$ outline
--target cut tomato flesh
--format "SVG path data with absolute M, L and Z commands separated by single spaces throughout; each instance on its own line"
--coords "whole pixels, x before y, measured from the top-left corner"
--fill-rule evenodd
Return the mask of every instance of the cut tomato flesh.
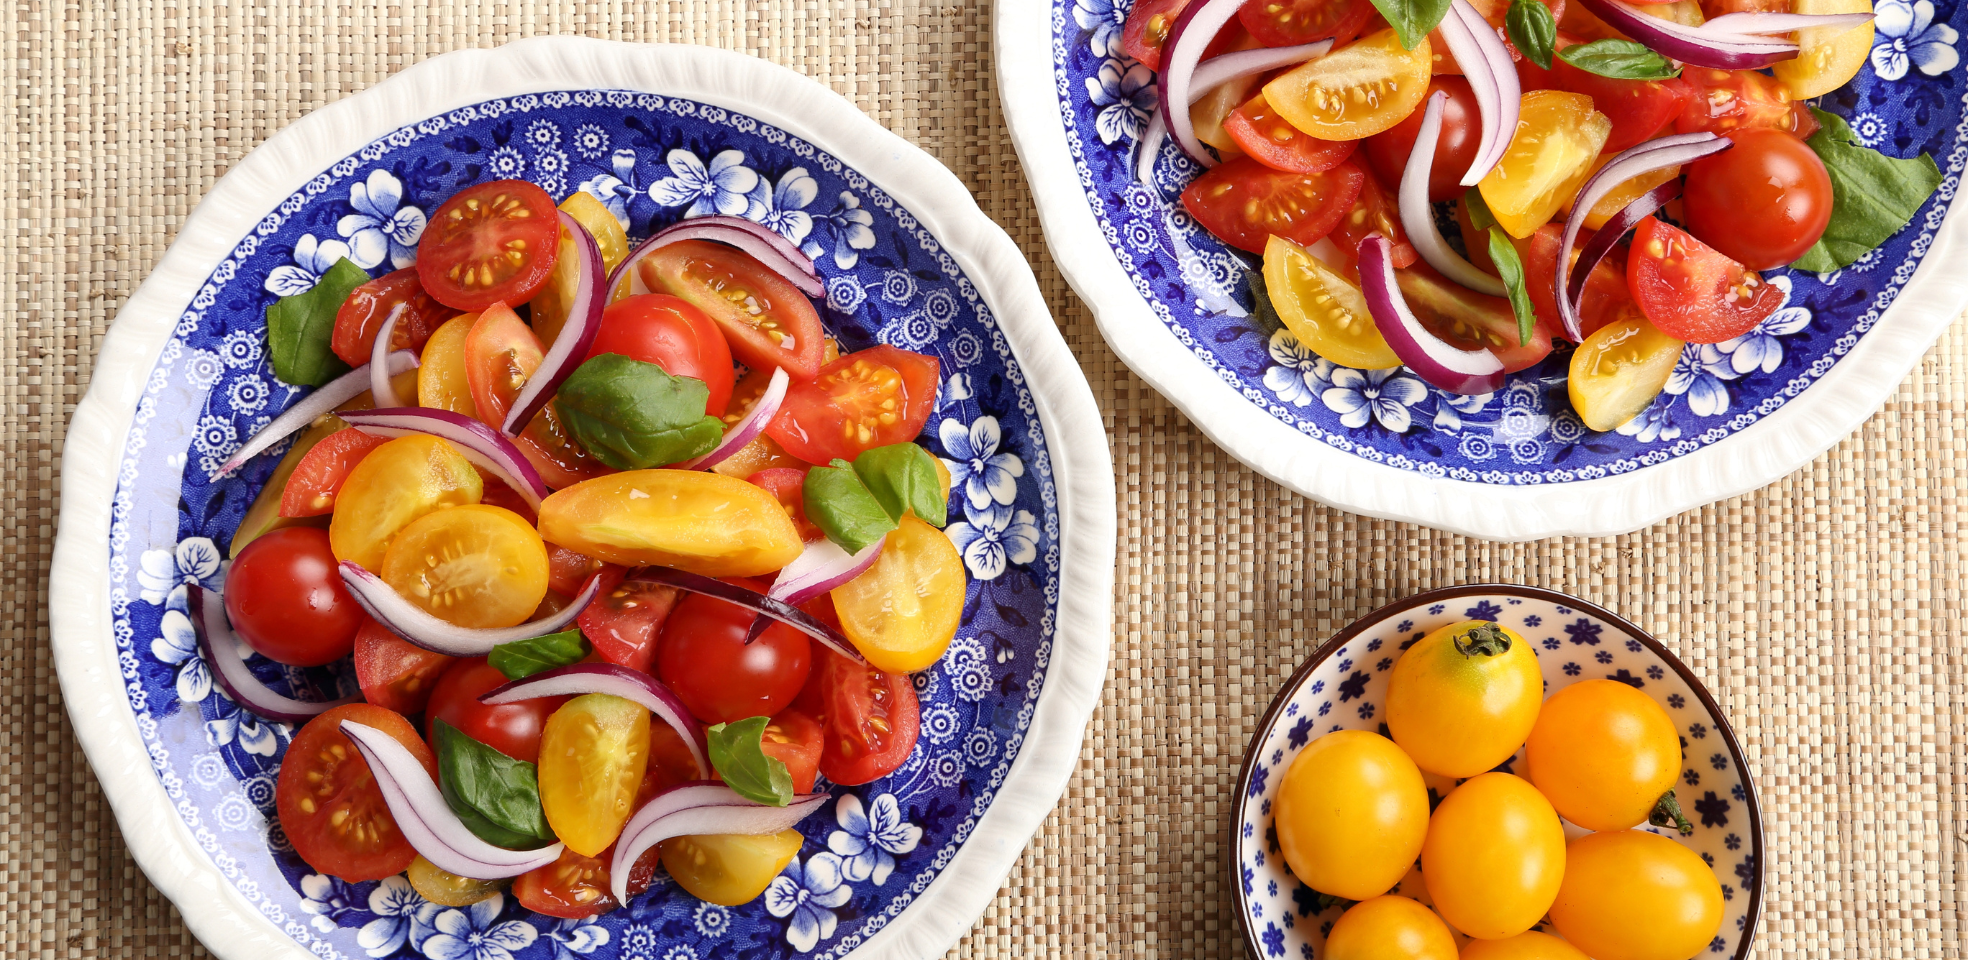
M 1694 343 L 1716 343 L 1742 336 L 1771 314 L 1784 302 L 1784 293 L 1752 271 L 1677 228 L 1649 216 L 1636 228 L 1628 263 L 1628 286 L 1645 317 L 1666 336 Z

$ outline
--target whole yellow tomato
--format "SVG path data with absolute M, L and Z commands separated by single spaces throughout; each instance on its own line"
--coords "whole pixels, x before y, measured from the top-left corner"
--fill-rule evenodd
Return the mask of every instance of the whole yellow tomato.
M 1509 774 L 1492 772 L 1468 780 L 1442 801 L 1431 818 L 1421 856 L 1423 877 L 1436 909 L 1444 920 L 1471 937 L 1499 940 L 1526 931 L 1546 914 L 1567 874 L 1564 831 L 1550 803 L 1527 781 Z
M 1335 923 L 1326 940 L 1324 960 L 1456 960 L 1456 944 L 1448 928 L 1434 912 L 1414 900 L 1402 896 L 1382 895 L 1361 902 L 1348 909 Z
M 1670 839 L 1647 832 L 1624 830 L 1589 834 L 1568 844 L 1563 882 L 1549 912 L 1552 921 L 1564 938 L 1596 960 L 1683 960 L 1701 953 L 1720 928 L 1724 903 L 1719 883 L 1711 868 L 1692 850 Z
M 1564 818 L 1590 830 L 1621 830 L 1645 821 L 1664 793 L 1672 788 L 1680 770 L 1682 757 L 1678 733 L 1672 720 L 1652 697 L 1614 679 L 1581 681 L 1554 694 L 1544 704 L 1526 744 L 1530 779 Z
M 1462 949 L 1459 960 L 1590 960 L 1586 955 L 1562 939 L 1538 931 L 1527 931 L 1513 937 L 1497 940 L 1470 940 Z
M 1474 777 L 1511 758 L 1535 724 L 1543 694 L 1543 677 L 1530 644 L 1512 630 L 1488 621 L 1470 620 L 1437 629 L 1410 647 L 1397 662 L 1389 679 L 1385 717 L 1393 739 L 1423 770 L 1451 777 Z
M 1400 880 L 1419 853 L 1428 829 L 1429 802 L 1419 769 L 1392 741 L 1368 731 L 1340 730 L 1315 739 L 1293 761 L 1280 788 L 1274 810 L 1279 846 L 1294 876 L 1318 892 L 1361 901 L 1384 893 Z

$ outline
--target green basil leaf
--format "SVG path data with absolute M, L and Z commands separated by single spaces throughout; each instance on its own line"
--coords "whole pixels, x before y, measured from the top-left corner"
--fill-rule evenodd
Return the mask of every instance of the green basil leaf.
M 1534 0 L 1514 0 L 1506 16 L 1506 30 L 1513 45 L 1526 57 L 1542 69 L 1550 69 L 1555 46 L 1557 24 L 1549 8 Z
M 706 730 L 708 755 L 714 768 L 732 790 L 760 804 L 785 807 L 794 796 L 791 775 L 785 763 L 763 753 L 762 736 L 769 722 L 769 717 L 755 716 L 747 719 L 711 726 Z
M 866 450 L 852 463 L 856 473 L 890 518 L 899 522 L 903 515 L 913 512 L 918 518 L 940 528 L 947 520 L 947 501 L 933 457 L 922 447 L 911 441 Z
M 868 545 L 880 540 L 896 528 L 896 522 L 847 461 L 836 458 L 831 466 L 810 468 L 804 481 L 802 496 L 807 517 L 832 541 L 850 553 L 857 553 Z
M 1489 254 L 1504 284 L 1519 326 L 1520 345 L 1526 345 L 1531 339 L 1536 319 L 1533 305 L 1528 295 L 1524 269 L 1517 249 L 1506 232 L 1499 226 L 1492 225 L 1488 228 L 1489 242 Z
M 475 739 L 441 719 L 433 721 L 441 791 L 449 807 L 473 833 L 490 844 L 513 849 L 535 849 L 557 840 L 545 819 L 538 792 L 536 767 L 533 763 L 516 760 Z
M 1678 76 L 1681 70 L 1669 59 L 1632 40 L 1602 39 L 1587 43 L 1573 45 L 1557 51 L 1557 57 L 1582 70 L 1609 78 L 1637 80 L 1660 80 Z
M 1413 50 L 1437 27 L 1451 6 L 1451 0 L 1372 0 L 1373 4 L 1395 30 L 1404 49 Z
M 511 680 L 518 680 L 546 670 L 579 662 L 592 648 L 577 628 L 533 638 L 498 644 L 488 654 L 488 662 Z
M 1904 228 L 1940 184 L 1942 177 L 1934 160 L 1927 153 L 1911 159 L 1891 158 L 1863 145 L 1842 118 L 1813 108 L 1812 112 L 1823 128 L 1806 141 L 1824 163 L 1832 183 L 1833 207 L 1829 223 L 1819 241 L 1790 266 L 1799 269 L 1825 274 L 1856 261 Z
M 268 351 L 277 378 L 292 385 L 321 386 L 351 369 L 332 352 L 331 343 L 337 312 L 353 290 L 370 280 L 369 275 L 352 261 L 343 258 L 330 267 L 313 287 L 304 293 L 282 298 L 266 310 Z
M 705 413 L 709 390 L 701 380 L 670 375 L 658 365 L 607 352 L 586 361 L 559 387 L 555 401 L 560 418 L 581 445 L 601 462 L 622 471 L 672 465 L 715 449 L 723 434 L 723 421 Z
M 1465 193 L 1464 200 L 1473 228 L 1480 233 L 1486 231 L 1498 225 L 1478 187 L 1472 186 Z

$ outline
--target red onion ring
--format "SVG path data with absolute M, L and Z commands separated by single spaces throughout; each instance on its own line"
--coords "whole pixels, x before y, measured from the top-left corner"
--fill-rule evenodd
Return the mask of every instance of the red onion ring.
M 455 445 L 474 466 L 491 474 L 518 493 L 537 512 L 542 500 L 551 492 L 537 471 L 516 446 L 502 434 L 474 418 L 442 409 L 414 407 L 391 407 L 347 412 L 342 418 L 363 432 L 382 437 L 398 437 L 413 434 L 425 434 L 439 437 Z
M 1221 84 L 1271 70 L 1295 65 L 1324 56 L 1332 47 L 1332 40 L 1321 40 L 1314 43 L 1275 48 L 1261 48 L 1227 53 L 1202 62 L 1192 77 L 1188 99 L 1191 105 Z M 1134 166 L 1137 180 L 1150 183 L 1160 146 L 1168 132 L 1159 107 L 1151 117 L 1135 150 Z
M 1444 390 L 1461 395 L 1479 395 L 1493 392 L 1504 385 L 1504 363 L 1488 350 L 1463 350 L 1452 346 L 1426 330 L 1407 305 L 1399 289 L 1391 257 L 1391 246 L 1386 238 L 1376 232 L 1361 243 L 1359 267 L 1363 291 L 1379 332 L 1398 357 L 1423 380 Z
M 1453 250 L 1439 231 L 1428 196 L 1430 178 L 1441 127 L 1441 116 L 1448 94 L 1438 90 L 1430 96 L 1400 184 L 1397 203 L 1402 226 L 1421 258 L 1449 279 L 1474 291 L 1492 296 L 1507 296 L 1507 290 L 1500 279 L 1483 272 Z
M 501 427 L 507 437 L 516 437 L 548 403 L 561 385 L 585 360 L 599 329 L 604 308 L 609 301 L 598 294 L 606 274 L 599 246 L 583 225 L 564 211 L 559 213 L 560 226 L 569 232 L 576 248 L 575 254 L 579 268 L 576 291 L 570 304 L 567 321 L 515 399 Z
M 1620 0 L 1578 0 L 1584 7 L 1621 33 L 1665 56 L 1692 66 L 1729 70 L 1759 68 L 1798 56 L 1797 43 L 1741 34 L 1724 34 L 1698 27 L 1692 27 L 1643 14 Z
M 237 641 L 229 627 L 221 594 L 191 583 L 187 588 L 187 604 L 197 646 L 217 683 L 233 701 L 261 717 L 277 722 L 300 723 L 340 705 L 362 701 L 360 696 L 349 696 L 330 701 L 314 702 L 297 700 L 273 691 L 253 675 L 236 652 Z
M 603 303 L 613 303 L 623 283 L 629 283 L 634 293 L 635 265 L 647 254 L 668 245 L 686 240 L 709 240 L 733 246 L 750 255 L 811 298 L 825 298 L 825 288 L 812 261 L 788 240 L 769 228 L 742 217 L 715 215 L 684 220 L 651 236 L 631 251 L 609 276 Z
M 703 744 L 703 735 L 692 718 L 689 709 L 672 690 L 648 674 L 611 663 L 576 663 L 535 674 L 497 687 L 477 697 L 482 704 L 497 705 L 544 697 L 583 695 L 593 693 L 607 694 L 637 703 L 674 729 L 687 744 L 701 776 L 710 777 L 713 769 Z
M 627 905 L 629 878 L 636 860 L 658 843 L 675 837 L 714 834 L 755 835 L 777 833 L 792 827 L 832 799 L 829 793 L 817 793 L 796 797 L 784 807 L 761 804 L 742 796 L 721 783 L 700 781 L 677 785 L 655 796 L 629 819 L 616 842 L 614 857 L 609 867 L 611 891 L 617 902 Z
M 787 603 L 755 592 L 749 589 L 697 574 L 665 567 L 642 567 L 631 571 L 624 580 L 663 584 L 732 603 L 797 629 L 836 652 L 856 663 L 866 663 L 865 658 L 848 638 L 827 624 Z
M 230 474 L 255 456 L 291 434 L 307 426 L 317 418 L 371 389 L 370 364 L 365 363 L 317 389 L 285 411 L 254 436 L 213 473 L 211 479 L 216 480 Z M 388 355 L 388 372 L 392 377 L 418 367 L 419 361 L 415 352 L 400 349 Z
M 352 561 L 342 561 L 338 566 L 344 584 L 360 606 L 386 628 L 409 642 L 432 651 L 458 657 L 484 656 L 500 644 L 542 636 L 560 631 L 573 621 L 600 591 L 600 577 L 593 575 L 567 607 L 546 618 L 509 627 L 486 629 L 460 627 L 430 614 L 401 596 L 381 578 Z
M 1475 186 L 1502 159 L 1517 130 L 1521 96 L 1521 84 L 1508 50 L 1494 30 L 1466 0 L 1454 0 L 1438 29 L 1467 78 L 1477 100 L 1482 123 L 1482 137 L 1474 160 L 1459 182 L 1464 186 Z
M 1158 87 L 1159 109 L 1169 133 L 1180 150 L 1193 161 L 1204 168 L 1216 166 L 1217 160 L 1195 135 L 1187 107 L 1192 102 L 1191 91 L 1198 65 L 1207 47 L 1221 29 L 1234 17 L 1244 0 L 1194 0 L 1183 9 L 1170 30 L 1164 47 L 1163 68 Z
M 806 543 L 802 553 L 781 570 L 766 596 L 793 605 L 804 603 L 853 579 L 872 566 L 880 554 L 885 540 L 877 540 L 856 553 L 850 554 L 837 544 L 825 538 Z
M 372 349 L 369 365 L 371 390 L 374 407 L 393 407 L 401 405 L 388 370 L 387 358 L 394 331 L 399 320 L 407 313 L 408 303 L 400 302 L 393 307 L 378 333 Z
M 722 463 L 754 440 L 770 424 L 782 405 L 789 389 L 790 379 L 784 368 L 775 368 L 766 388 L 750 411 L 726 432 L 718 445 L 711 452 L 677 465 L 676 469 L 710 469 Z

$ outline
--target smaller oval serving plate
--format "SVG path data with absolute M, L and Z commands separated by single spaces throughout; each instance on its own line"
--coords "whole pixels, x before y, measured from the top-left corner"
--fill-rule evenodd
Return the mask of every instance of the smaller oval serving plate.
M 1723 923 L 1703 957 L 1744 959 L 1752 946 L 1762 901 L 1765 858 L 1761 808 L 1740 746 L 1720 707 L 1688 667 L 1647 633 L 1612 612 L 1558 592 L 1529 586 L 1482 584 L 1438 589 L 1390 604 L 1352 623 L 1319 648 L 1285 684 L 1258 724 L 1240 773 L 1237 816 L 1232 825 L 1232 886 L 1250 957 L 1310 959 L 1320 953 L 1340 907 L 1319 908 L 1316 893 L 1293 877 L 1279 852 L 1271 814 L 1283 773 L 1309 742 L 1341 728 L 1388 733 L 1382 718 L 1389 672 L 1402 651 L 1434 629 L 1466 619 L 1489 619 L 1512 629 L 1533 643 L 1550 694 L 1579 681 L 1603 678 L 1626 682 L 1656 699 L 1681 731 L 1685 770 L 1675 788 L 1681 807 L 1695 827 L 1690 837 L 1644 824 L 1637 828 L 1667 836 L 1697 852 L 1715 869 L 1724 895 Z M 1427 901 L 1414 871 L 1395 892 Z M 1568 840 L 1589 832 L 1565 821 Z M 1498 770 L 1522 764 L 1522 749 Z

